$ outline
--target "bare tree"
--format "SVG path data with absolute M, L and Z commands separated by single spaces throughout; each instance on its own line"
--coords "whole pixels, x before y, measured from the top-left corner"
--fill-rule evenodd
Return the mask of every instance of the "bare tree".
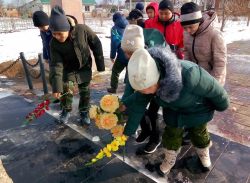
M 0 0 L 0 17 L 3 17 L 4 15 L 4 7 L 3 0 Z
M 224 27 L 225 27 L 226 21 L 227 20 L 230 18 L 234 17 L 245 16 L 245 17 L 248 16 L 249 12 L 248 4 L 249 0 L 223 0 L 222 19 L 221 31 L 223 31 Z
M 110 13 L 112 9 L 113 7 L 114 9 L 114 6 L 115 0 L 103 0 L 101 4 L 104 9 L 105 9 L 107 13 Z

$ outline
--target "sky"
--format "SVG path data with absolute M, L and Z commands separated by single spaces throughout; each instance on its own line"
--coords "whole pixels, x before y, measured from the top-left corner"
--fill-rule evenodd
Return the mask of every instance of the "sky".
M 17 4 L 19 2 L 21 4 L 32 1 L 32 0 L 3 0 L 3 1 L 6 4 L 14 3 Z M 95 0 L 97 4 L 98 3 L 99 4 L 102 0 Z M 116 1 L 116 0 L 115 1 Z M 118 0 L 117 1 L 118 1 Z

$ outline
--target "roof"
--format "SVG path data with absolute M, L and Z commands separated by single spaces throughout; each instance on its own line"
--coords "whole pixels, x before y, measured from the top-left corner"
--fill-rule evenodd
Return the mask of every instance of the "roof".
M 50 0 L 41 0 L 41 3 L 44 4 L 50 4 Z
M 133 3 L 141 2 L 144 3 L 144 0 L 131 0 L 132 4 Z M 145 0 L 145 2 L 154 2 L 151 0 Z M 130 3 L 130 0 L 126 0 L 125 3 Z
M 95 5 L 96 4 L 95 0 L 82 0 L 82 4 L 85 5 Z
M 82 0 L 82 4 L 85 5 L 92 5 L 96 4 L 95 0 Z M 41 0 L 41 3 L 44 4 L 50 4 L 50 0 Z

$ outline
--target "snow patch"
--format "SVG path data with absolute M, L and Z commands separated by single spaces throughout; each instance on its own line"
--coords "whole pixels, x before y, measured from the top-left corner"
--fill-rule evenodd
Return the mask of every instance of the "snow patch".
M 13 95 L 12 91 L 7 89 L 0 88 L 0 99 Z

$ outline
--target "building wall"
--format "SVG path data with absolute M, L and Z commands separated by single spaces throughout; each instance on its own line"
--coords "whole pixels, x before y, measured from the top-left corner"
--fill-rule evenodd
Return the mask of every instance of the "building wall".
M 95 8 L 95 5 L 85 5 L 88 6 L 89 6 L 89 11 L 85 11 L 85 6 L 84 4 L 82 7 L 82 11 L 84 15 L 84 18 L 88 17 L 87 18 L 92 16 L 92 13 Z
M 51 11 L 51 7 L 50 4 L 43 4 L 42 6 L 42 10 L 50 16 Z
M 83 23 L 82 8 L 82 1 L 80 0 L 51 0 L 51 7 L 54 7 L 56 5 L 61 5 L 67 15 L 68 14 L 73 15 L 77 19 L 79 23 Z
M 82 12 L 87 13 L 87 12 L 91 12 L 95 9 L 95 5 L 82 5 Z M 85 11 L 85 7 L 89 7 L 89 11 Z

